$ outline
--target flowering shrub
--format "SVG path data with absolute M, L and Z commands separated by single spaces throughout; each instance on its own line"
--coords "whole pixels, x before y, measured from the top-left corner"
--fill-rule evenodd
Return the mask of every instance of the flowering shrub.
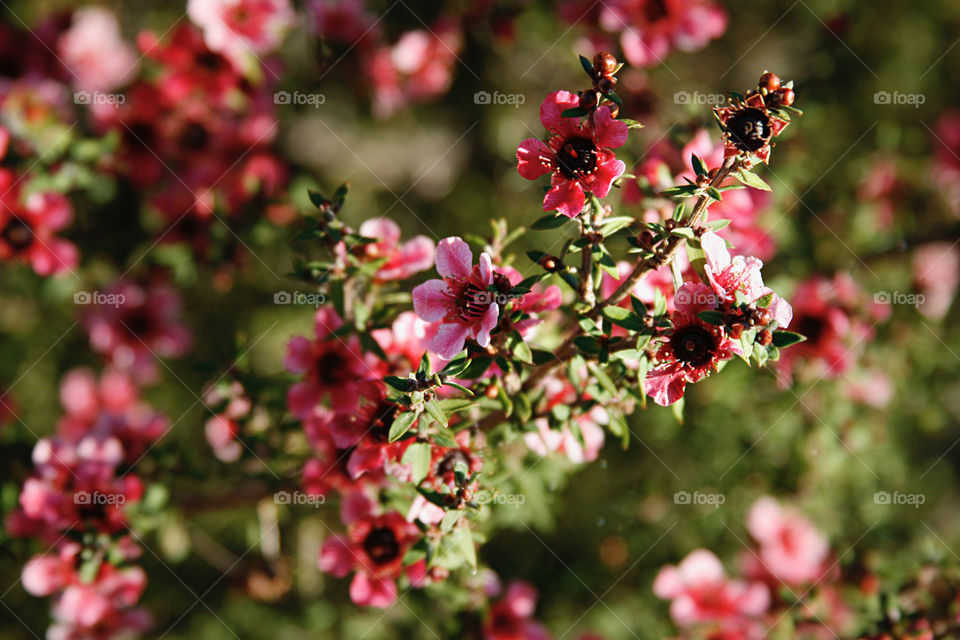
M 813 14 L 816 25 L 774 15 L 758 29 L 755 12 L 715 0 L 415 3 L 356 0 L 190 0 L 172 14 L 159 2 L 141 11 L 82 5 L 58 11 L 15 1 L 0 29 L 0 256 L 6 302 L 0 320 L 0 442 L 9 470 L 1 484 L 6 619 L 2 636 L 70 640 L 145 637 L 442 637 L 493 640 L 648 637 L 700 640 L 947 639 L 960 634 L 960 529 L 955 510 L 956 325 L 951 323 L 960 275 L 956 225 L 960 115 L 938 107 L 921 137 L 904 135 L 904 158 L 892 152 L 900 134 L 886 125 L 849 137 L 866 84 L 831 74 L 842 56 L 819 40 L 825 30 L 866 66 L 844 39 L 857 20 Z M 757 43 L 785 18 L 812 68 Z M 876 109 L 926 105 L 926 95 L 878 91 Z M 774 62 L 799 75 L 796 85 L 763 67 Z M 951 24 L 932 8 L 930 23 Z

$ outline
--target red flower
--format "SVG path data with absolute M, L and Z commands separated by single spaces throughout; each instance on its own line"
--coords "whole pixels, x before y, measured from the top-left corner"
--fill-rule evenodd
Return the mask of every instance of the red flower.
M 360 513 L 344 513 L 345 519 L 350 521 L 347 535 L 328 538 L 320 549 L 319 568 L 340 578 L 355 572 L 350 588 L 350 597 L 355 604 L 387 608 L 397 599 L 396 579 L 405 572 L 415 584 L 422 580 L 425 566 L 422 560 L 404 568 L 403 559 L 407 551 L 421 536 L 416 526 L 406 520 L 398 512 L 391 512 L 381 515 L 371 515 L 369 503 L 366 509 L 360 509 Z
M 52 192 L 37 192 L 24 198 L 20 188 L 24 177 L 17 178 L 11 169 L 0 169 L 0 260 L 16 260 L 30 264 L 37 274 L 45 276 L 73 269 L 78 261 L 77 247 L 53 234 L 70 224 L 73 215 L 72 205 L 63 195 Z
M 579 106 L 579 99 L 575 94 L 565 91 L 557 91 L 547 95 L 540 108 L 540 119 L 550 135 L 546 143 L 536 138 L 530 138 L 521 142 L 517 150 L 518 170 L 523 177 L 532 180 L 550 172 L 552 186 L 544 198 L 544 211 L 555 210 L 571 218 L 579 215 L 585 203 L 585 193 L 589 192 L 601 199 L 607 195 L 614 180 L 624 173 L 626 167 L 610 149 L 622 146 L 627 141 L 628 125 L 613 118 L 608 107 L 601 107 L 595 110 L 587 121 L 562 116 L 562 111 Z
M 644 390 L 658 404 L 664 406 L 672 404 L 682 397 L 687 383 L 695 383 L 715 371 L 718 363 L 730 359 L 741 352 L 740 346 L 726 335 L 721 327 L 709 324 L 699 319 L 696 315 L 700 310 L 716 308 L 716 295 L 710 287 L 697 283 L 685 283 L 674 298 L 676 310 L 670 317 L 674 326 L 657 351 L 655 358 L 658 364 L 649 371 L 644 381 Z
M 315 340 L 300 336 L 293 337 L 287 345 L 286 368 L 291 373 L 305 375 L 303 380 L 291 386 L 287 393 L 287 402 L 291 413 L 302 419 L 310 417 L 320 402 L 326 397 L 336 412 L 350 412 L 356 409 L 360 395 L 360 382 L 366 379 L 380 377 L 365 357 L 356 336 L 343 337 L 333 334 L 343 325 L 343 321 L 333 309 L 322 308 L 317 311 L 315 318 Z
M 176 290 L 164 284 L 142 286 L 133 282 L 119 281 L 100 294 L 83 318 L 82 323 L 89 333 L 91 348 L 107 356 L 115 367 L 131 374 L 139 381 L 150 381 L 157 375 L 157 358 L 176 357 L 184 354 L 190 345 L 191 339 L 189 329 L 179 321 L 180 301 Z

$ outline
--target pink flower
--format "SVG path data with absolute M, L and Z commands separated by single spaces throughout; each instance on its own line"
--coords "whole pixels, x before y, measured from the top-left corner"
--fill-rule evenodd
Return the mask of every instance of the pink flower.
M 509 584 L 502 598 L 491 606 L 490 618 L 484 628 L 484 640 L 546 640 L 550 637 L 545 628 L 533 619 L 536 605 L 537 593 L 533 586 L 525 582 L 515 581 Z
M 812 376 L 835 377 L 846 373 L 853 367 L 873 333 L 872 328 L 861 319 L 866 304 L 859 289 L 849 276 L 841 274 L 829 279 L 819 275 L 800 283 L 792 297 L 794 317 L 791 329 L 805 336 L 806 340 L 781 351 L 781 359 L 776 363 L 781 384 L 789 384 L 794 373 L 801 369 L 808 370 Z M 885 308 L 881 306 L 870 310 L 874 321 L 879 320 Z
M 138 64 L 135 50 L 123 40 L 116 16 L 110 10 L 98 7 L 84 7 L 74 12 L 72 26 L 61 35 L 57 44 L 60 57 L 76 79 L 76 86 L 83 91 L 109 91 L 124 84 L 132 78 Z
M 597 405 L 589 413 L 576 416 L 577 425 L 580 431 L 580 439 L 575 435 L 569 426 L 564 425 L 561 429 L 552 429 L 547 419 L 541 417 L 533 422 L 537 430 L 524 433 L 524 441 L 530 450 L 542 456 L 555 452 L 564 453 L 572 463 L 579 464 L 595 461 L 604 444 L 605 434 L 603 427 L 609 420 L 605 409 Z
M 151 381 L 157 374 L 157 359 L 182 356 L 192 343 L 189 329 L 179 321 L 181 299 L 174 288 L 161 283 L 144 286 L 126 280 L 117 282 L 99 294 L 100 298 L 91 302 L 81 321 L 89 333 L 91 348 L 107 356 L 115 367 L 131 374 L 137 381 Z
M 760 271 L 763 265 L 762 261 L 754 257 L 730 256 L 725 241 L 712 231 L 706 231 L 701 238 L 701 245 L 706 255 L 706 262 L 704 269 L 710 284 L 720 300 L 721 305 L 725 303 L 752 303 L 771 293 L 771 302 L 766 306 L 781 329 L 788 327 L 793 318 L 793 311 L 790 304 L 772 292 L 770 288 L 764 286 Z
M 399 314 L 389 329 L 378 329 L 371 332 L 381 348 L 392 361 L 399 360 L 397 367 L 402 370 L 416 369 L 432 338 L 438 325 L 430 325 L 421 319 L 412 311 L 406 311 Z
M 379 35 L 376 26 L 376 18 L 367 10 L 364 0 L 313 0 L 308 4 L 314 17 L 314 26 L 317 33 L 327 40 L 339 42 L 348 45 L 356 45 L 366 38 L 372 38 Z
M 376 279 L 383 281 L 406 279 L 419 272 L 427 269 L 434 264 L 435 252 L 434 242 L 421 234 L 400 245 L 400 229 L 394 221 L 388 218 L 373 218 L 362 223 L 358 231 L 361 236 L 377 239 L 374 243 L 363 245 L 361 249 L 365 257 L 372 260 L 382 259 L 386 262 L 377 270 Z
M 412 577 L 422 573 L 422 568 L 415 565 L 403 566 L 404 555 L 421 535 L 416 526 L 406 520 L 398 512 L 390 512 L 379 516 L 360 512 L 349 515 L 355 518 L 348 522 L 348 532 L 346 536 L 333 536 L 325 541 L 320 551 L 319 560 L 320 570 L 342 578 L 352 571 L 355 573 L 350 586 L 350 598 L 357 605 L 387 608 L 397 599 L 396 579 L 404 573 Z
M 917 249 L 913 258 L 914 285 L 923 298 L 918 298 L 918 310 L 927 317 L 936 320 L 943 319 L 954 300 L 960 280 L 960 252 L 954 243 L 943 242 L 927 244 Z
M 91 370 L 77 367 L 63 376 L 60 386 L 60 396 L 65 413 L 57 423 L 58 434 L 66 440 L 77 442 L 89 436 L 102 440 L 114 438 L 122 444 L 126 462 L 136 462 L 149 445 L 164 434 L 169 426 L 169 422 L 165 416 L 140 400 L 138 391 L 130 377 L 121 371 L 109 370 L 104 372 L 98 381 Z
M 534 180 L 546 174 L 551 174 L 551 188 L 544 197 L 543 207 L 545 211 L 556 210 L 570 218 L 579 215 L 585 203 L 585 193 L 589 192 L 601 199 L 607 195 L 613 183 L 627 168 L 610 149 L 620 147 L 627 141 L 628 125 L 612 118 L 609 107 L 601 107 L 595 110 L 588 121 L 561 116 L 562 111 L 579 106 L 579 98 L 575 94 L 565 91 L 556 91 L 547 95 L 540 107 L 541 121 L 550 134 L 546 143 L 536 138 L 529 138 L 521 142 L 517 150 L 518 171 L 525 178 Z
M 430 100 L 446 92 L 452 83 L 452 70 L 462 45 L 462 37 L 459 27 L 450 20 L 440 19 L 431 24 L 430 29 L 419 29 L 405 32 L 393 46 L 386 45 L 378 47 L 361 56 L 363 71 L 373 92 L 373 111 L 376 118 L 385 119 L 411 104 Z
M 188 0 L 187 11 L 191 20 L 203 30 L 205 42 L 210 49 L 224 54 L 241 71 L 250 68 L 254 63 L 250 58 L 272 52 L 280 45 L 284 33 L 293 23 L 295 16 L 289 0 Z
M 671 600 L 670 615 L 679 626 L 688 626 L 704 622 L 735 621 L 743 617 L 757 617 L 765 613 L 770 603 L 770 595 L 766 586 L 758 582 L 748 583 L 737 580 L 728 580 L 720 562 L 714 554 L 704 549 L 698 549 L 691 552 L 679 565 L 663 567 L 657 576 L 653 585 L 653 591 L 659 598 Z
M 74 268 L 79 260 L 76 245 L 53 235 L 70 224 L 74 213 L 71 204 L 62 194 L 51 192 L 35 192 L 25 197 L 22 191 L 24 177 L 17 177 L 10 169 L 0 169 L 0 260 L 15 260 L 30 264 L 38 275 L 55 275 Z
M 758 554 L 764 569 L 774 578 L 791 585 L 796 585 L 816 580 L 825 572 L 825 562 L 829 553 L 829 544 L 826 538 L 809 520 L 792 510 L 781 507 L 772 497 L 762 497 L 752 506 L 747 517 L 747 528 L 751 535 L 760 545 Z
M 702 321 L 694 314 L 715 306 L 716 297 L 709 287 L 698 283 L 685 283 L 678 291 L 674 299 L 676 310 L 671 316 L 673 327 L 669 335 L 665 337 L 655 356 L 656 365 L 648 372 L 644 382 L 644 390 L 658 404 L 664 406 L 672 404 L 682 397 L 687 383 L 694 383 L 709 375 L 721 361 L 730 359 L 741 352 L 740 346 L 726 335 L 722 328 Z
M 413 289 L 414 308 L 418 316 L 427 322 L 440 324 L 429 347 L 442 358 L 449 360 L 456 356 L 464 347 L 465 341 L 469 338 L 474 339 L 483 348 L 489 344 L 491 330 L 497 325 L 500 309 L 488 287 L 493 284 L 494 276 L 490 256 L 481 252 L 478 264 L 473 266 L 473 256 L 468 244 L 459 237 L 449 237 L 439 242 L 436 253 L 436 269 L 442 279 L 429 280 Z
M 689 52 L 703 48 L 708 41 L 722 35 L 727 25 L 727 16 L 723 9 L 710 0 L 614 0 L 604 4 L 599 16 L 600 26 L 608 32 L 622 32 L 620 38 L 622 48 L 627 59 L 633 66 L 649 66 L 661 63 L 671 48 Z
M 367 378 L 379 378 L 379 374 L 368 362 L 361 349 L 357 336 L 340 337 L 334 333 L 343 325 L 343 321 L 332 308 L 319 308 L 315 317 L 315 340 L 296 335 L 288 343 L 285 365 L 288 372 L 304 376 L 303 380 L 291 386 L 287 394 L 287 401 L 290 412 L 303 420 L 311 416 L 320 402 L 327 398 L 335 411 L 348 413 L 356 409 L 360 394 L 359 384 Z

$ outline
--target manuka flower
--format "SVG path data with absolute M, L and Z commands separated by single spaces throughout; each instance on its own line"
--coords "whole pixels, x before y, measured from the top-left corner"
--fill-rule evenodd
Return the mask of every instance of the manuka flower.
M 21 187 L 21 181 L 25 181 L 23 176 L 18 177 L 10 169 L 0 169 L 0 260 L 14 260 L 29 263 L 37 274 L 43 276 L 60 273 L 73 269 L 78 261 L 78 250 L 73 244 L 54 235 L 70 223 L 73 216 L 72 205 L 63 195 L 53 192 L 36 192 L 26 196 Z
M 561 116 L 564 110 L 580 106 L 578 95 L 565 91 L 549 93 L 539 108 L 541 121 L 550 134 L 547 143 L 533 137 L 522 141 L 517 149 L 518 171 L 525 178 L 534 180 L 550 172 L 552 186 L 545 196 L 543 206 L 545 211 L 555 210 L 569 217 L 576 217 L 583 209 L 587 191 L 600 198 L 607 196 L 613 182 L 626 170 L 625 163 L 617 159 L 612 149 L 622 146 L 627 141 L 628 129 L 626 123 L 613 119 L 609 106 L 595 109 L 587 121 Z
M 430 280 L 413 289 L 413 302 L 416 313 L 425 321 L 439 325 L 430 345 L 431 350 L 444 359 L 451 359 L 463 349 L 466 339 L 472 338 L 482 347 L 489 345 L 490 331 L 496 326 L 499 316 L 499 305 L 494 301 L 495 295 L 487 289 L 494 282 L 494 274 L 489 254 L 481 253 L 478 264 L 474 266 L 472 253 L 467 243 L 459 237 L 449 237 L 439 242 L 436 252 L 436 270 L 442 278 Z
M 350 509 L 344 509 L 344 519 L 348 525 L 348 536 L 334 536 L 327 539 L 320 550 L 319 567 L 323 571 L 342 578 L 352 571 L 356 571 L 350 586 L 350 597 L 353 602 L 360 605 L 387 608 L 398 598 L 395 579 L 405 572 L 410 578 L 412 583 L 418 584 L 422 581 L 425 567 L 422 560 L 406 567 L 402 566 L 404 556 L 421 534 L 415 525 L 407 521 L 398 512 L 390 512 L 380 515 L 372 515 L 372 505 L 368 500 L 350 500 Z
M 713 108 L 724 132 L 724 157 L 732 157 L 747 152 L 766 164 L 769 160 L 772 138 L 778 136 L 789 123 L 771 112 L 764 96 L 759 93 L 754 93 L 741 100 L 734 100 L 729 106 Z
M 709 324 L 698 318 L 697 312 L 716 307 L 716 297 L 710 288 L 698 283 L 685 283 L 678 291 L 674 299 L 676 310 L 671 316 L 673 328 L 659 348 L 655 357 L 657 365 L 649 371 L 644 381 L 644 390 L 658 404 L 664 406 L 672 404 L 682 397 L 687 383 L 695 383 L 716 370 L 717 364 L 742 352 L 740 346 L 726 335 L 721 327 Z
M 830 549 L 826 538 L 806 517 L 791 509 L 783 507 L 771 497 L 763 497 L 753 504 L 747 517 L 747 529 L 760 546 L 757 557 L 761 566 L 759 575 L 767 574 L 774 579 L 790 585 L 797 585 L 818 580 L 827 568 L 826 562 Z

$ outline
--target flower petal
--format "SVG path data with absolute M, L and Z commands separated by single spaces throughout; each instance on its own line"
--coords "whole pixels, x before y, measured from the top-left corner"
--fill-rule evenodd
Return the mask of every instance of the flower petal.
M 516 151 L 518 173 L 526 179 L 534 180 L 551 171 L 552 167 L 547 159 L 553 156 L 553 152 L 548 145 L 536 138 L 529 138 L 522 141 Z
M 451 277 L 465 279 L 469 277 L 472 267 L 472 253 L 467 243 L 459 237 L 454 236 L 443 239 L 438 244 L 436 251 L 436 270 L 444 278 Z
M 431 341 L 430 349 L 442 358 L 449 360 L 456 356 L 462 350 L 469 331 L 467 325 L 457 322 L 445 323 L 440 325 L 436 334 Z
M 628 126 L 623 122 L 612 118 L 609 107 L 604 106 L 597 109 L 593 114 L 592 119 L 595 141 L 599 147 L 610 148 L 617 148 L 623 145 L 626 141 L 628 137 Z
M 544 198 L 543 209 L 547 211 L 556 210 L 561 214 L 571 218 L 578 216 L 583 209 L 585 202 L 585 197 L 583 189 L 577 182 L 566 180 L 560 180 L 547 193 Z
M 540 106 L 540 119 L 546 129 L 553 131 L 562 126 L 565 119 L 560 115 L 564 110 L 579 106 L 579 99 L 577 95 L 567 91 L 559 90 L 548 94 Z
M 433 279 L 415 287 L 412 292 L 414 309 L 417 315 L 426 322 L 435 322 L 440 320 L 447 314 L 451 300 L 447 290 L 447 285 L 443 280 Z

